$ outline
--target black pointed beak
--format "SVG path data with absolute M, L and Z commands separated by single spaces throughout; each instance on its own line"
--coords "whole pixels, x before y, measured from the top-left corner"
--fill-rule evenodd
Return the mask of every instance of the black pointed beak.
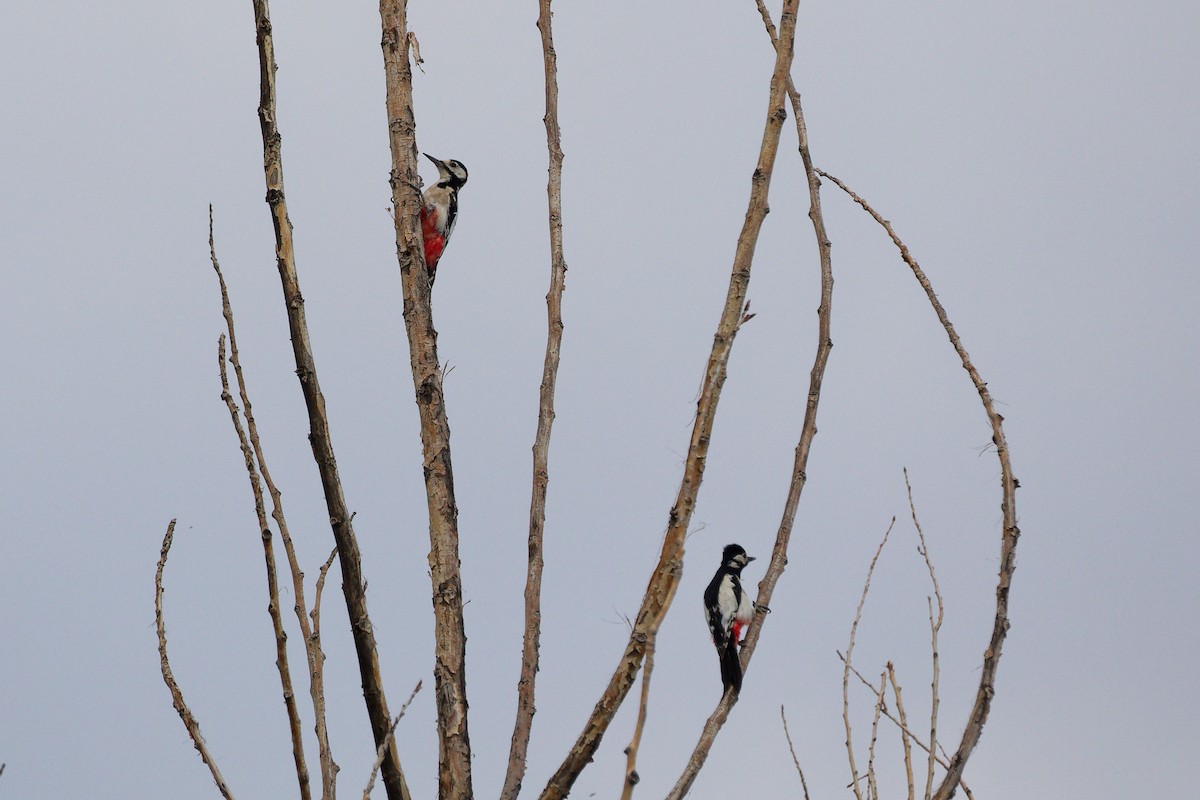
M 425 157 L 435 164 L 439 169 L 444 171 L 445 167 L 444 162 L 432 156 L 427 153 L 422 153 Z
M 747 555 L 746 557 L 748 562 L 756 560 L 756 557 L 750 556 Z

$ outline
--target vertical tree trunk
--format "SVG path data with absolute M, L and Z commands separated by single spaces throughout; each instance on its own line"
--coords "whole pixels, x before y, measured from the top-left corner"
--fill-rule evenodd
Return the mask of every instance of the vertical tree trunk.
M 411 67 L 408 58 L 410 35 L 407 27 L 406 0 L 380 0 L 389 139 L 392 158 L 391 180 L 397 252 L 401 273 L 404 302 L 403 314 L 409 342 L 412 372 L 420 421 L 431 544 L 429 557 L 435 625 L 435 689 L 439 738 L 439 797 L 443 800 L 467 800 L 472 797 L 465 668 L 465 644 L 457 520 L 450 447 L 450 435 L 430 304 L 429 283 L 419 225 L 420 196 L 417 167 Z

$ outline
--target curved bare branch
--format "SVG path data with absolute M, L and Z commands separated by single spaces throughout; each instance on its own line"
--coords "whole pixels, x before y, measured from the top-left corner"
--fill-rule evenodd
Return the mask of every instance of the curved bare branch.
M 876 220 L 886 231 L 925 292 L 937 316 L 979 395 L 993 433 L 992 437 L 1001 469 L 1001 479 L 1003 527 L 993 629 L 984 656 L 977 694 L 958 748 L 950 759 L 946 773 L 933 796 L 933 800 L 949 800 L 954 794 L 969 758 L 979 740 L 987 720 L 995 690 L 995 680 L 1004 640 L 1010 626 L 1008 614 L 1009 593 L 1015 565 L 1015 550 L 1020 536 L 1015 501 L 1015 491 L 1019 484 L 1013 473 L 1009 450 L 1002 427 L 1003 417 L 996 411 L 987 385 L 973 364 L 946 312 L 937 297 L 927 276 L 888 222 L 842 181 L 819 169 L 819 174 L 835 183 Z
M 208 767 L 219 790 L 226 800 L 233 800 L 233 796 L 209 751 L 200 730 L 199 723 L 187 705 L 169 664 L 162 601 L 164 591 L 163 578 L 165 566 L 172 543 L 176 520 L 171 519 L 162 543 L 155 579 L 155 610 L 160 666 L 164 681 L 168 687 L 172 696 L 172 702 L 204 764 Z

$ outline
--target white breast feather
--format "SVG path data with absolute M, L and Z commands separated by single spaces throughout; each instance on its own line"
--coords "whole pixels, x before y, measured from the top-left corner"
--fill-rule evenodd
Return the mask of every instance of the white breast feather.
M 737 610 L 736 617 L 738 621 L 744 624 L 748 624 L 753 618 L 754 614 L 754 604 L 750 599 L 748 594 L 743 587 L 742 595 L 740 604 Z

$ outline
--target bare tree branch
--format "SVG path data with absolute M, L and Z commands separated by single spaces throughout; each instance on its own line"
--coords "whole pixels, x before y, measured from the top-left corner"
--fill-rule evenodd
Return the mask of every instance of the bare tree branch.
M 312 623 L 312 631 L 315 638 L 320 636 L 320 617 L 322 596 L 327 575 L 337 555 L 337 550 L 335 546 L 331 551 L 329 556 L 320 569 L 315 588 L 314 602 L 310 615 Z
M 951 759 L 945 775 L 932 800 L 948 800 L 953 796 L 967 762 L 981 736 L 995 691 L 995 680 L 1004 640 L 1010 626 L 1008 614 L 1009 593 L 1015 565 L 1015 552 L 1020 533 L 1017 521 L 1015 491 L 1019 484 L 1013 474 L 1009 450 L 1002 427 L 1003 418 L 996 410 L 986 383 L 980 376 L 936 295 L 928 278 L 906 246 L 895 233 L 890 223 L 884 219 L 864 200 L 841 181 L 825 172 L 818 170 L 819 174 L 830 179 L 862 207 L 884 228 L 923 289 L 979 395 L 992 430 L 992 437 L 1001 469 L 1001 476 L 1003 528 L 998 581 L 996 588 L 996 609 L 993 627 L 988 645 L 984 652 L 979 688 L 959 745 Z
M 871 728 L 871 733 L 868 754 L 867 778 L 868 784 L 868 797 L 874 800 L 879 798 L 875 765 L 875 751 L 878 733 L 878 724 L 885 705 L 886 669 L 880 675 L 880 689 L 877 693 L 877 699 L 875 705 Z
M 885 705 L 882 710 L 883 716 L 887 718 L 901 731 L 902 735 L 928 754 L 930 748 L 902 722 L 889 712 Z M 864 686 L 871 690 L 873 694 L 877 694 L 876 688 L 855 668 L 851 667 L 851 671 Z M 967 798 L 971 800 L 973 796 L 966 783 L 960 779 L 959 784 Z M 947 759 L 938 756 L 937 763 L 944 768 L 948 767 L 949 763 Z M 845 658 L 842 654 L 838 653 L 840 659 L 845 663 Z
M 368 781 L 363 793 L 363 800 L 369 800 L 379 770 L 386 756 L 388 745 L 393 738 L 396 727 L 405 714 L 411 703 L 422 687 L 422 681 L 418 681 L 412 692 L 389 727 L 387 740 L 379 746 Z M 325 564 L 331 563 L 332 558 Z
M 552 35 L 551 0 L 539 0 L 538 28 L 541 34 L 545 82 L 545 123 L 549 163 L 547 188 L 551 267 L 550 286 L 546 296 L 548 328 L 543 374 L 540 386 L 538 423 L 533 449 L 533 470 L 528 543 L 528 561 L 525 594 L 525 624 L 521 670 L 517 690 L 517 709 L 506 776 L 500 796 L 502 800 L 516 800 L 525 775 L 532 720 L 535 713 L 535 686 L 539 663 L 541 613 L 540 608 L 546 499 L 548 488 L 548 453 L 554 417 L 554 397 L 563 330 L 562 301 L 567 267 L 564 256 L 561 193 L 563 155 L 557 109 L 558 97 L 556 58 Z
M 448 422 L 429 295 L 430 288 L 419 227 L 420 197 L 412 90 L 412 74 L 408 54 L 411 40 L 407 25 L 407 0 L 380 0 L 389 141 L 392 159 L 391 182 L 397 250 L 404 300 L 403 315 L 409 343 L 411 366 L 419 415 L 431 542 L 429 558 L 435 626 L 435 687 L 439 740 L 439 797 L 443 800 L 467 800 L 472 797 L 471 763 L 466 686 L 464 623 L 457 520 Z
M 172 702 L 204 764 L 208 767 L 219 790 L 226 800 L 233 800 L 233 796 L 219 770 L 207 747 L 198 722 L 185 701 L 169 665 L 162 601 L 164 590 L 163 575 L 170 548 L 172 544 L 176 520 L 171 519 L 162 543 L 155 579 L 155 611 L 160 665 L 163 678 L 172 696 Z
M 682 572 L 685 539 L 702 480 L 715 416 L 734 339 L 749 315 L 745 301 L 758 234 L 768 209 L 767 201 L 782 125 L 787 116 L 783 104 L 786 79 L 792 61 L 797 0 L 784 0 L 784 46 L 778 48 L 758 162 L 752 176 L 751 193 L 743 227 L 737 243 L 727 297 L 708 360 L 679 492 L 671 510 L 659 560 L 649 581 L 631 636 L 616 670 L 571 751 L 549 781 L 541 796 L 542 800 L 558 800 L 566 796 L 582 769 L 590 762 L 610 722 L 629 691 L 645 653 L 648 629 L 659 623 L 668 610 Z
M 871 560 L 852 624 L 846 653 L 842 658 L 844 665 L 842 686 L 843 690 L 843 718 L 846 737 L 845 744 L 847 749 L 851 778 L 851 784 L 857 800 L 862 800 L 859 784 L 860 777 L 856 767 L 849 707 L 849 675 L 852 668 L 852 658 L 858 624 L 859 625 L 875 567 L 895 523 L 895 518 L 893 517 L 882 538 Z
M 790 735 L 783 705 L 781 705 L 781 717 L 783 724 L 785 735 L 794 764 L 799 775 L 803 791 L 804 800 L 809 800 L 809 795 L 804 774 L 797 757 Z
M 648 705 L 651 681 L 654 665 L 654 658 L 658 632 L 664 617 L 660 616 L 657 622 L 651 626 L 647 632 L 646 647 L 642 672 L 642 681 L 638 716 L 635 725 L 635 731 L 630 743 L 624 751 L 627 757 L 626 768 L 621 800 L 631 800 L 635 786 L 641 781 L 636 768 L 637 759 L 641 740 L 648 714 Z M 670 597 L 667 604 L 673 601 L 674 595 L 678 588 L 678 581 L 670 589 Z
M 291 739 L 293 756 L 301 798 L 308 800 L 311 796 L 309 775 L 305 758 L 301 723 L 295 698 L 287 651 L 287 635 L 284 629 L 279 604 L 278 581 L 272 533 L 266 517 L 261 486 L 255 466 L 254 455 L 243 428 L 237 406 L 231 395 L 226 367 L 225 334 L 219 337 L 219 369 L 222 388 L 221 398 L 226 404 L 241 447 L 252 490 L 260 536 L 264 550 L 269 600 L 268 605 L 276 646 L 276 666 L 280 676 Z M 227 319 L 232 319 L 226 301 Z
M 286 635 L 278 618 L 278 591 L 271 533 L 265 517 L 262 490 L 254 464 L 266 485 L 272 501 L 272 515 L 278 527 L 290 568 L 294 597 L 293 610 L 299 620 L 308 666 L 310 697 L 314 712 L 314 727 L 317 737 L 322 778 L 322 799 L 333 800 L 338 768 L 332 757 L 328 736 L 323 685 L 323 667 L 325 658 L 318 634 L 310 628 L 305 606 L 304 575 L 300 568 L 283 510 L 281 494 L 271 477 L 258 433 L 238 352 L 235 324 L 227 287 L 215 251 L 212 205 L 209 209 L 209 239 L 211 260 L 218 279 L 229 344 L 229 361 L 233 366 L 246 423 L 244 434 L 238 421 L 237 408 L 230 395 L 222 353 L 221 364 L 222 396 L 230 412 L 245 459 L 267 560 L 270 606 L 278 647 L 284 656 L 280 670 L 288 674 L 283 691 L 287 699 L 298 775 L 302 775 L 302 797 L 309 796 L 307 767 L 303 763 L 302 741 L 286 658 Z
M 768 569 L 758 587 L 757 602 L 764 607 L 769 606 L 773 591 L 787 563 L 787 552 L 798 506 L 807 478 L 807 461 L 817 429 L 816 421 L 822 383 L 832 345 L 830 322 L 833 282 L 831 262 L 831 244 L 826 233 L 820 199 L 820 183 L 813 166 L 809 146 L 807 130 L 799 96 L 792 84 L 789 67 L 783 74 L 796 125 L 799 149 L 805 169 L 810 198 L 810 217 L 817 240 L 821 275 L 821 300 L 818 310 L 818 341 L 810 376 L 805 415 L 797 448 L 787 497 Z M 738 696 L 726 693 L 706 722 L 698 742 L 683 773 L 669 796 L 672 800 L 685 796 L 704 762 L 717 734 L 725 722 Z M 778 59 L 794 48 L 795 6 L 785 3 L 781 14 L 782 38 L 777 32 L 765 7 L 759 3 L 760 12 Z M 739 655 L 744 675 L 748 668 L 765 621 L 765 615 L 758 614 L 751 623 Z
M 260 91 L 259 116 L 264 148 L 264 174 L 276 243 L 276 259 L 282 285 L 297 374 L 308 411 L 310 430 L 309 438 L 320 478 L 343 577 L 343 589 L 363 687 L 364 699 L 377 747 L 386 740 L 391 718 L 387 706 L 373 630 L 367 607 L 360 552 L 345 498 L 333 449 L 323 394 L 320 389 L 295 262 L 291 223 L 287 213 L 276 106 L 276 66 L 268 0 L 253 0 L 260 69 Z M 383 778 L 389 800 L 409 800 L 409 794 L 394 743 L 383 766 Z
M 900 738 L 903 750 L 908 793 L 908 800 L 914 800 L 915 794 L 915 785 L 912 762 L 911 747 L 907 733 L 907 718 L 902 698 L 901 688 L 895 674 L 893 663 L 890 660 L 887 664 L 887 671 L 896 701 L 896 708 L 899 719 L 897 723 L 901 729 L 902 733 Z
M 929 574 L 937 603 L 937 616 L 934 618 L 932 600 L 928 598 L 931 640 L 932 675 L 931 682 L 931 695 L 930 750 L 927 766 L 927 777 L 925 793 L 925 800 L 930 800 L 933 788 L 935 761 L 935 753 L 938 742 L 937 737 L 940 674 L 938 638 L 944 615 L 944 604 L 934 568 L 917 514 L 907 471 L 905 467 L 904 476 L 911 515 L 919 538 L 919 551 L 923 558 Z

